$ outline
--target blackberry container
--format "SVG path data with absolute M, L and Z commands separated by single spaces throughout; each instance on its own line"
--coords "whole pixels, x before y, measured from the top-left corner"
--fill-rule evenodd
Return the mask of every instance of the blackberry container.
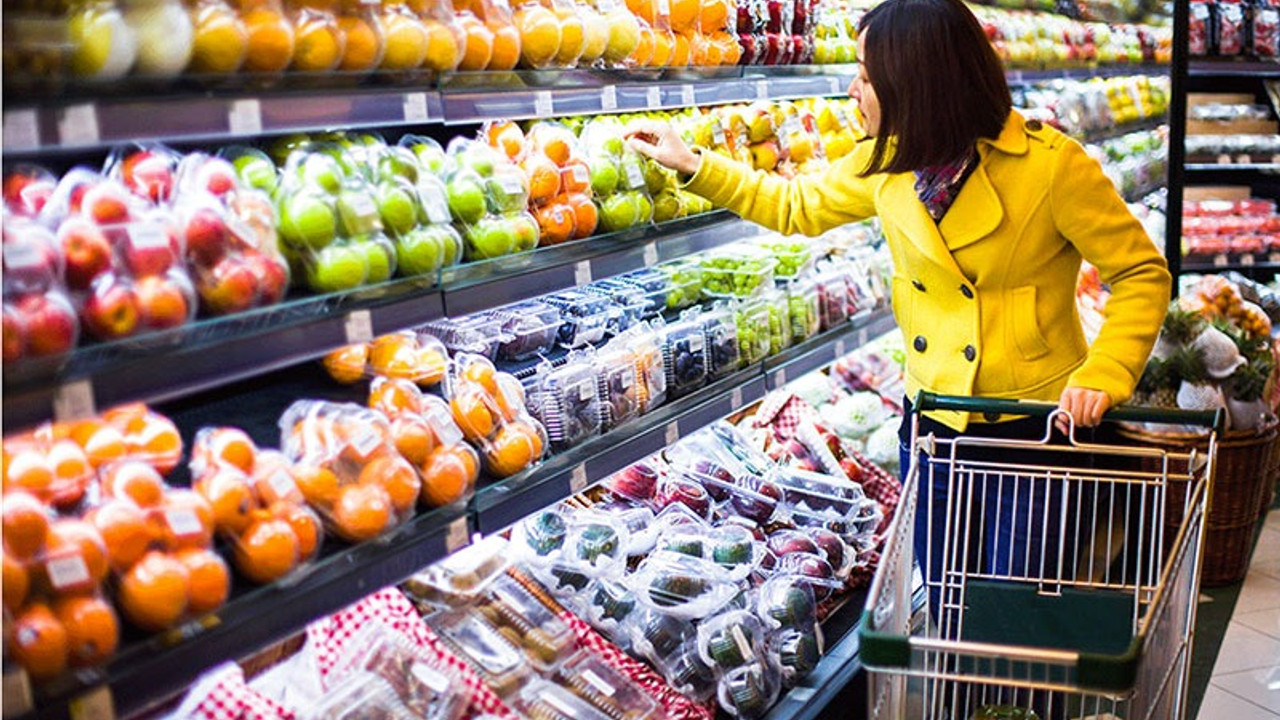
M 666 374 L 668 395 L 673 398 L 680 397 L 701 387 L 708 376 L 708 363 L 705 332 L 702 322 L 694 317 L 680 320 L 665 328 L 663 340 L 663 362 Z
M 549 351 L 555 346 L 563 320 L 559 309 L 546 303 L 534 300 L 518 303 L 500 308 L 492 312 L 491 316 L 499 320 L 504 338 L 498 348 L 497 355 L 499 359 L 516 362 L 527 359 Z

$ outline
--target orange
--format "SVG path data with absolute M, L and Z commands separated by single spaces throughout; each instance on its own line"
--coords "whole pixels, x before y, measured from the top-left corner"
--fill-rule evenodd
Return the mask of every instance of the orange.
M 140 460 L 126 460 L 107 467 L 101 475 L 102 489 L 107 497 L 129 499 L 142 508 L 155 507 L 162 500 L 165 490 L 164 480 L 154 467 Z
M 556 15 L 546 8 L 536 4 L 526 4 L 515 10 L 513 21 L 519 33 L 521 60 L 525 67 L 534 68 L 546 67 L 556 56 L 560 49 L 562 34 L 560 23 Z
M 478 384 L 485 391 L 492 394 L 497 392 L 496 375 L 496 369 L 490 361 L 484 358 L 474 357 L 467 365 L 463 372 L 463 378 Z
M 56 592 L 86 592 L 97 588 L 107 576 L 109 565 L 106 546 L 102 536 L 94 526 L 82 520 L 62 519 L 50 524 L 46 545 L 44 567 L 46 577 Z
M 83 448 L 91 464 L 95 469 L 124 456 L 127 450 L 124 437 L 118 428 L 98 421 L 87 421 L 79 424 L 72 430 L 72 439 Z
M 55 486 L 70 484 L 82 486 L 89 481 L 94 471 L 88 457 L 82 448 L 70 439 L 56 441 L 48 451 L 47 460 L 53 474 L 53 481 Z
M 365 72 L 376 68 L 381 61 L 384 50 L 381 29 L 375 25 L 372 18 L 364 18 L 352 15 L 343 15 L 336 20 L 345 37 L 345 49 L 339 65 L 340 69 L 350 72 Z
M 292 474 L 292 465 L 286 456 L 275 450 L 259 451 L 251 477 L 254 492 L 261 503 L 267 506 L 282 501 L 301 503 L 304 499 Z
M 307 561 L 314 557 L 319 547 L 322 536 L 321 522 L 314 512 L 304 506 L 287 503 L 281 503 L 272 507 L 272 515 L 287 522 L 295 534 L 298 544 L 299 561 Z
M 247 12 L 241 17 L 248 34 L 248 52 L 243 68 L 247 72 L 278 72 L 284 70 L 294 57 L 295 36 L 293 28 L 283 15 L 269 8 L 260 7 Z
M 196 489 L 209 503 L 212 507 L 215 528 L 220 532 L 239 533 L 245 530 L 250 521 L 250 513 L 257 507 L 248 478 L 238 470 L 227 468 L 222 468 L 198 481 Z
M 515 160 L 519 158 L 524 154 L 526 146 L 526 138 L 518 125 L 510 121 L 496 121 L 487 125 L 484 130 L 485 138 L 490 146 L 501 151 L 509 158 Z
M 44 547 L 50 523 L 47 507 L 33 495 L 24 491 L 16 490 L 5 493 L 0 501 L 0 526 L 3 532 L 3 544 L 6 552 L 18 560 L 30 560 Z
M 455 27 L 437 20 L 425 19 L 424 23 L 427 30 L 428 39 L 426 56 L 423 61 L 423 67 L 438 72 L 450 72 L 457 68 L 462 59 L 462 46 L 465 38 L 461 32 Z
M 392 512 L 391 499 L 386 489 L 378 484 L 357 484 L 343 486 L 333 507 L 331 518 L 334 528 L 339 536 L 351 542 L 359 542 L 375 538 L 392 525 Z
M 586 193 L 590 187 L 590 169 L 584 161 L 576 159 L 571 159 L 562 164 L 561 177 L 561 187 L 564 193 Z
M 572 146 L 569 138 L 561 136 L 557 133 L 542 143 L 542 150 L 544 155 L 549 159 L 558 167 L 563 167 L 570 160 L 572 153 Z
M 560 42 L 559 49 L 553 60 L 554 64 L 561 67 L 573 67 L 578 61 L 583 52 L 586 43 L 584 23 L 577 13 L 572 5 L 557 5 L 552 9 L 560 23 Z
M 294 479 L 307 502 L 321 509 L 328 509 L 338 499 L 340 480 L 334 473 L 326 468 L 308 465 L 295 465 L 292 472 Z
M 187 614 L 203 614 L 217 609 L 225 603 L 230 591 L 230 572 L 223 558 L 212 550 L 200 548 L 187 548 L 176 553 L 175 558 L 186 568 L 189 579 Z
M 353 384 L 363 378 L 368 355 L 368 344 L 362 343 L 343 347 L 329 353 L 322 359 L 322 365 L 334 380 L 342 384 Z
M 169 491 L 160 507 L 152 510 L 151 523 L 154 535 L 158 537 L 164 548 L 172 552 L 187 548 L 211 548 L 216 523 L 214 506 L 199 492 L 183 488 Z
M 716 32 L 725 29 L 729 16 L 729 10 L 724 0 L 701 0 L 698 12 L 699 25 L 702 32 Z
M 700 6 L 699 0 L 670 0 L 670 12 L 669 21 L 671 29 L 678 33 L 687 33 L 697 29 L 697 23 L 699 18 Z
M 119 642 L 119 625 L 114 608 L 105 600 L 98 597 L 65 597 L 54 602 L 52 610 L 56 618 L 66 630 L 69 659 L 72 666 L 92 666 L 104 662 L 114 654 Z
M 676 67 L 684 67 L 690 65 L 690 41 L 686 34 L 677 32 L 674 37 L 674 43 L 673 52 L 671 60 L 671 66 Z
M 447 358 L 443 352 L 429 346 L 420 348 L 417 354 L 417 375 L 414 380 L 419 386 L 430 387 L 438 384 L 443 380 L 447 367 Z
M 118 584 L 116 597 L 118 606 L 127 620 L 140 629 L 153 632 L 172 627 L 186 612 L 189 599 L 190 574 L 186 566 L 174 556 L 160 551 L 150 551 L 121 577 Z
M 135 432 L 125 435 L 131 453 L 138 454 L 164 475 L 172 472 L 182 458 L 182 443 L 181 436 L 173 422 L 166 417 L 150 412 L 141 422 L 141 427 Z
M 384 421 L 376 424 L 365 421 L 347 421 L 335 428 L 339 451 L 338 458 L 360 468 L 375 458 L 385 455 L 389 452 L 390 441 L 388 428 Z
M 30 574 L 24 564 L 7 552 L 3 552 L 3 575 L 0 581 L 0 589 L 3 595 L 3 607 L 10 612 L 16 612 L 26 600 L 30 589 Z
M 540 246 L 557 245 L 573 238 L 575 230 L 575 215 L 573 210 L 569 205 L 558 203 L 552 203 L 539 208 L 535 213 L 540 229 Z
M 494 419 L 492 414 L 485 403 L 483 393 L 477 388 L 472 386 L 459 388 L 450 402 L 451 408 L 455 422 L 468 440 L 475 442 L 488 437 L 493 431 Z
M 395 378 L 379 377 L 371 383 L 368 405 L 371 409 L 377 410 L 389 417 L 395 417 L 404 414 L 421 414 L 423 407 L 422 394 L 416 385 L 408 380 Z
M 741 47 L 734 36 L 726 32 L 718 31 L 711 36 L 711 42 L 718 47 L 720 54 L 720 64 L 725 65 L 736 65 L 741 56 Z
M 147 413 L 151 412 L 144 403 L 127 403 L 109 409 L 102 414 L 102 419 L 125 433 L 134 433 L 139 431 L 145 426 Z
M 397 417 L 391 421 L 391 435 L 397 450 L 401 456 L 416 467 L 420 467 L 434 448 L 435 440 L 434 434 L 425 420 L 419 416 L 406 414 Z
M 13 619 L 8 650 L 14 660 L 29 673 L 33 681 L 42 682 L 58 676 L 66 669 L 69 658 L 67 630 L 57 619 L 47 604 L 37 602 L 28 606 Z
M 223 3 L 201 3 L 190 11 L 194 28 L 191 59 L 188 68 L 189 72 L 207 74 L 228 74 L 236 72 L 244 62 L 248 49 L 248 33 L 241 19 Z
M 236 568 L 250 581 L 261 584 L 276 580 L 294 569 L 300 560 L 298 539 L 289 523 L 280 519 L 269 518 L 254 522 L 233 543 Z
M 541 441 L 531 427 L 521 421 L 502 427 L 486 451 L 486 456 L 490 473 L 498 477 L 506 477 L 517 473 L 528 467 L 541 456 Z
M 524 391 L 520 381 L 510 374 L 500 373 L 497 377 L 498 390 L 493 394 L 493 399 L 502 418 L 508 421 L 513 421 L 524 412 L 525 402 Z
M 654 46 L 654 32 L 648 25 L 642 24 L 640 27 L 639 42 L 628 59 L 629 64 L 633 66 L 647 66 L 653 56 Z
M 423 63 L 428 49 L 429 37 L 426 27 L 418 18 L 407 11 L 403 12 L 393 11 L 384 12 L 381 18 L 384 30 L 384 54 L 379 67 L 386 70 L 409 70 L 419 68 Z
M 96 528 L 101 535 L 106 546 L 110 567 L 117 571 L 124 571 L 144 555 L 156 537 L 145 513 L 132 502 L 126 499 L 111 499 L 86 514 L 86 520 Z
M 566 195 L 562 195 L 559 200 L 566 204 L 574 212 L 574 225 L 575 229 L 573 237 L 578 239 L 590 236 L 597 229 L 598 219 L 598 211 L 595 204 L 586 193 L 573 193 Z
M 653 53 L 648 64 L 654 67 L 666 67 L 671 65 L 674 52 L 674 34 L 668 30 L 655 30 L 653 35 L 654 41 Z
M 411 512 L 416 502 L 420 489 L 420 481 L 414 466 L 402 457 L 381 457 L 374 459 L 362 468 L 357 482 L 361 484 L 378 484 L 386 490 L 391 502 L 392 509 L 399 516 Z
M 521 58 L 521 37 L 519 31 L 512 25 L 499 22 L 494 22 L 487 25 L 493 34 L 492 49 L 492 54 L 486 67 L 490 70 L 510 70 L 514 68 Z
M 422 468 L 424 478 L 421 489 L 422 502 L 429 507 L 438 507 L 458 501 L 469 494 L 475 481 L 474 468 L 474 460 L 469 454 L 473 452 L 467 446 L 441 447 L 432 453 Z
M 417 339 L 412 333 L 402 332 L 377 337 L 369 346 L 369 367 L 378 375 L 395 378 L 413 379 L 417 372 Z
M 249 474 L 253 471 L 258 448 L 251 438 L 242 430 L 230 427 L 215 428 L 207 435 L 205 444 L 212 463 L 229 465 Z
M 485 69 L 490 61 L 493 51 L 494 37 L 493 32 L 472 14 L 459 11 L 458 16 L 458 23 L 465 35 L 464 49 L 458 69 L 473 71 Z
M 545 155 L 531 154 L 521 165 L 529 178 L 530 192 L 530 202 L 534 204 L 540 204 L 552 199 L 560 190 L 560 172 L 555 163 Z
M 305 10 L 298 14 L 295 25 L 295 40 L 292 64 L 292 69 L 304 72 L 324 72 L 334 69 L 343 58 L 345 49 L 344 37 L 335 19 L 330 15 Z
M 12 451 L 7 460 L 3 481 L 5 490 L 19 488 L 30 492 L 40 497 L 46 496 L 50 491 L 54 477 L 52 468 L 45 453 L 34 447 L 27 447 Z

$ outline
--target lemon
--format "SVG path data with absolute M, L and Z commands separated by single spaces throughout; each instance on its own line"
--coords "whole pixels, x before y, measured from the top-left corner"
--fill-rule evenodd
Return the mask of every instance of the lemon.
M 227 6 L 220 2 L 206 2 L 193 9 L 194 39 L 190 70 L 198 73 L 230 74 L 238 70 L 244 62 L 248 51 L 248 32 L 238 16 Z
M 558 19 L 551 11 L 538 5 L 527 5 L 517 10 L 514 17 L 514 22 L 520 34 L 521 60 L 526 67 L 541 68 L 547 66 L 560 50 L 561 38 L 561 29 Z
M 117 9 L 105 4 L 90 5 L 70 18 L 68 25 L 69 38 L 74 47 L 71 61 L 73 73 L 80 76 L 107 79 L 117 79 L 128 73 L 137 58 L 137 43 L 133 32 Z
M 597 60 L 602 56 L 609 41 L 609 27 L 603 16 L 594 10 L 583 6 L 579 6 L 579 15 L 582 20 L 584 40 L 583 47 L 579 60 L 580 65 L 589 65 Z

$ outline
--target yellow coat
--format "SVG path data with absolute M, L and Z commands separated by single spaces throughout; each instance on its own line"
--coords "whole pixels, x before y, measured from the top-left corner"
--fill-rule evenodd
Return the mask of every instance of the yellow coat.
M 997 139 L 978 141 L 979 163 L 939 225 L 935 223 L 916 195 L 914 173 L 857 175 L 866 165 L 872 143 L 864 142 L 824 172 L 787 181 L 707 152 L 686 188 L 750 220 L 783 233 L 813 235 L 878 214 L 895 264 L 892 285 L 893 312 L 907 342 L 906 387 L 909 398 L 921 389 L 947 394 L 1055 401 L 1067 385 L 1106 391 L 1114 405 L 1128 400 L 1142 371 L 1170 301 L 1170 276 L 1164 258 L 1094 161 L 1075 140 L 1013 111 Z M 1105 308 L 1105 324 L 1091 347 L 1084 338 L 1075 303 L 1075 287 L 1082 257 L 1095 265 L 1113 292 Z M 935 418 L 961 431 L 970 419 L 963 413 L 938 413 Z

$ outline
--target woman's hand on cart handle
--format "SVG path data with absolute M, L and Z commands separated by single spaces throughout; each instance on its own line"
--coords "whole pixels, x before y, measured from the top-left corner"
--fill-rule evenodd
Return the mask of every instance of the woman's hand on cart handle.
M 624 128 L 624 134 L 630 147 L 641 155 L 648 157 L 667 167 L 687 175 L 692 175 L 696 173 L 701 162 L 700 156 L 689 148 L 671 124 L 652 121 L 638 120 L 630 123 Z
M 1101 423 L 1103 416 L 1111 406 L 1110 396 L 1103 391 L 1080 387 L 1066 387 L 1061 394 L 1058 407 L 1070 415 L 1076 427 L 1094 427 Z M 1066 417 L 1059 415 L 1055 422 L 1056 427 L 1066 435 L 1070 430 Z

